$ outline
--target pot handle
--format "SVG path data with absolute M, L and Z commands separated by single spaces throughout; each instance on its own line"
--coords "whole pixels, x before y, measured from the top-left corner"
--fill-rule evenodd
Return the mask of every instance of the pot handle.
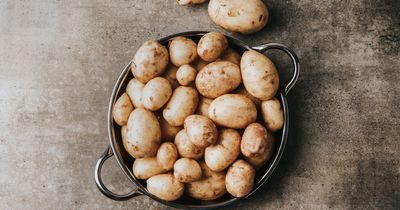
M 138 196 L 143 195 L 138 189 L 134 190 L 131 192 L 124 195 L 119 195 L 112 192 L 105 186 L 102 180 L 101 173 L 102 167 L 104 163 L 106 160 L 114 155 L 112 150 L 109 145 L 107 148 L 97 161 L 95 169 L 95 181 L 98 188 L 104 195 L 111 199 L 119 201 L 127 200 L 134 197 Z
M 285 45 L 278 43 L 269 43 L 267 44 L 263 44 L 258 46 L 252 47 L 253 49 L 261 52 L 265 52 L 271 49 L 277 49 L 283 51 L 291 58 L 293 66 L 293 72 L 290 80 L 287 85 L 286 83 L 285 90 L 285 94 L 286 96 L 295 84 L 298 78 L 300 70 L 300 65 L 299 60 L 297 56 L 294 51 Z

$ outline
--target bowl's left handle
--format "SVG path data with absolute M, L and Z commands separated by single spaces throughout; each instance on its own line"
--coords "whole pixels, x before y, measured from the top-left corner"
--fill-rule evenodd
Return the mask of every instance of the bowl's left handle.
M 134 197 L 138 196 L 143 195 L 138 189 L 136 189 L 124 195 L 119 195 L 112 192 L 105 186 L 102 180 L 101 173 L 102 167 L 105 161 L 109 158 L 113 156 L 113 154 L 112 150 L 109 145 L 107 148 L 98 160 L 96 164 L 95 171 L 95 181 L 98 188 L 105 196 L 114 200 L 120 201 L 127 200 Z

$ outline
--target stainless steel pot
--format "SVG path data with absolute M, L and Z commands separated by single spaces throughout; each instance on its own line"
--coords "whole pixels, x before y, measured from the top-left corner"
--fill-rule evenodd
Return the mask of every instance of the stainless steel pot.
M 282 130 L 277 133 L 276 138 L 277 139 L 272 157 L 262 168 L 257 171 L 255 181 L 254 187 L 250 193 L 244 198 L 234 198 L 227 193 L 219 199 L 211 201 L 201 201 L 185 196 L 182 197 L 178 200 L 170 202 L 165 201 L 149 193 L 146 188 L 144 181 L 136 179 L 131 170 L 134 159 L 125 151 L 122 142 L 120 132 L 120 126 L 113 122 L 112 111 L 113 107 L 116 100 L 125 90 L 127 84 L 133 76 L 130 71 L 131 62 L 126 66 L 120 75 L 114 87 L 110 100 L 108 110 L 108 125 L 109 145 L 105 151 L 98 160 L 95 169 L 95 181 L 98 188 L 104 195 L 114 200 L 127 200 L 134 197 L 142 195 L 146 195 L 159 202 L 165 205 L 177 208 L 186 209 L 205 209 L 216 208 L 232 204 L 250 196 L 258 190 L 268 179 L 278 164 L 284 151 L 287 139 L 289 128 L 289 111 L 286 96 L 296 82 L 299 75 L 300 68 L 299 61 L 295 53 L 285 45 L 276 43 L 263 44 L 258 46 L 252 47 L 237 39 L 227 36 L 231 47 L 241 53 L 247 50 L 253 49 L 263 53 L 268 50 L 275 49 L 283 51 L 291 58 L 293 66 L 293 73 L 288 83 L 279 90 L 276 96 L 280 101 L 284 112 L 284 125 Z M 105 161 L 114 155 L 118 164 L 135 188 L 132 192 L 124 195 L 119 195 L 114 193 L 107 189 L 102 180 L 101 175 L 102 167 Z M 207 32 L 199 31 L 192 31 L 172 35 L 158 40 L 162 44 L 167 45 L 168 41 L 177 36 L 184 36 L 197 41 Z

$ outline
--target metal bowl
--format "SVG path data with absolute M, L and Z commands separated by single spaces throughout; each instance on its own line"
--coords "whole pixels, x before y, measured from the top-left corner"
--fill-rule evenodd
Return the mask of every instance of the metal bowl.
M 104 195 L 114 200 L 127 200 L 134 197 L 142 195 L 146 195 L 159 202 L 167 206 L 184 209 L 205 209 L 216 208 L 226 206 L 247 198 L 257 191 L 269 178 L 278 164 L 284 151 L 287 139 L 289 128 L 289 111 L 286 96 L 297 80 L 300 68 L 298 59 L 295 53 L 289 48 L 284 45 L 276 43 L 263 44 L 258 46 L 252 47 L 237 39 L 227 36 L 230 47 L 241 53 L 247 50 L 256 50 L 263 53 L 268 50 L 275 49 L 283 51 L 291 58 L 293 66 L 293 72 L 290 80 L 286 85 L 282 85 L 275 97 L 280 100 L 284 114 L 284 125 L 282 129 L 276 133 L 276 142 L 273 153 L 269 161 L 261 168 L 256 173 L 255 182 L 252 190 L 245 198 L 236 198 L 227 193 L 223 196 L 213 201 L 202 201 L 191 198 L 185 195 L 176 201 L 168 202 L 163 200 L 148 192 L 146 188 L 145 181 L 136 179 L 131 170 L 134 159 L 124 149 L 120 133 L 120 126 L 113 122 L 112 111 L 114 104 L 119 96 L 124 93 L 127 84 L 133 76 L 130 70 L 131 62 L 126 66 L 120 75 L 115 85 L 110 99 L 108 111 L 108 125 L 109 145 L 105 151 L 98 160 L 95 169 L 95 181 L 98 188 Z M 101 170 L 105 161 L 114 155 L 118 164 L 135 188 L 132 192 L 124 195 L 119 195 L 114 193 L 107 189 L 102 180 L 101 175 Z M 208 32 L 198 31 L 192 31 L 172 35 L 158 40 L 162 45 L 167 45 L 170 40 L 177 36 L 184 36 L 197 41 Z

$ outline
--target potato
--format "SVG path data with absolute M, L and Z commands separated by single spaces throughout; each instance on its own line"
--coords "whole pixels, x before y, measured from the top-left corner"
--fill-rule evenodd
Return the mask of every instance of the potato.
M 249 163 L 256 169 L 258 169 L 262 167 L 270 158 L 272 156 L 275 139 L 272 137 L 271 139 L 270 137 L 271 143 L 269 146 L 269 141 L 267 141 L 267 147 L 266 151 L 259 156 L 253 157 L 245 157 L 244 155 L 244 159 Z
M 169 44 L 169 50 L 170 60 L 172 64 L 178 67 L 182 66 L 182 65 L 191 63 L 196 60 L 197 56 L 197 44 L 192 40 L 188 38 L 179 36 L 172 39 Z
M 130 99 L 132 103 L 135 108 L 144 108 L 142 100 L 142 95 L 143 89 L 145 85 L 136 79 L 134 78 L 130 80 L 126 88 L 126 92 L 129 96 Z
M 170 125 L 175 126 L 179 126 L 183 125 L 185 118 L 195 112 L 198 102 L 198 94 L 195 89 L 190 87 L 180 86 L 174 90 L 173 94 L 165 109 L 163 111 L 163 117 Z
M 148 157 L 144 158 L 140 158 L 135 160 L 132 167 L 132 171 L 136 178 L 139 179 L 147 179 L 153 176 L 158 174 L 165 173 L 167 170 L 161 167 L 158 163 L 156 158 L 154 157 Z
M 174 142 L 177 148 L 179 156 L 182 157 L 193 159 L 197 160 L 202 158 L 204 154 L 204 149 L 199 147 L 198 147 L 191 142 L 184 129 L 183 129 L 175 136 L 175 140 Z
M 256 97 L 261 100 L 268 100 L 272 98 L 277 92 L 279 87 L 279 76 L 275 66 L 270 59 L 269 59 L 264 55 L 254 50 L 250 50 L 245 52 L 242 56 L 240 67 L 241 71 L 242 77 L 243 82 L 246 89 L 250 94 Z
M 240 65 L 241 55 L 231 48 L 228 47 L 221 56 L 219 60 L 223 60 L 231 62 L 239 66 Z
M 167 68 L 162 76 L 170 82 L 172 89 L 174 89 L 180 86 L 176 78 L 176 75 L 178 68 L 173 65 L 168 65 Z
M 262 102 L 261 106 L 262 114 L 265 124 L 267 128 L 268 129 L 273 132 L 279 131 L 283 126 L 284 122 L 284 114 L 279 101 L 277 98 L 272 98 L 272 99 L 265 101 Z
M 114 119 L 117 124 L 121 126 L 126 125 L 130 114 L 133 110 L 134 108 L 130 100 L 129 96 L 125 93 L 123 93 L 114 104 L 112 114 Z
M 261 124 L 257 123 L 253 123 L 249 125 L 248 125 L 245 130 L 242 137 L 241 146 L 241 151 L 244 156 L 249 157 L 258 157 L 262 155 L 263 153 L 267 152 L 272 149 L 272 134 L 267 131 Z
M 162 141 L 168 141 L 173 142 L 177 133 L 184 127 L 180 126 L 173 126 L 168 123 L 164 118 L 162 118 L 160 119 L 161 133 L 162 137 Z
M 252 95 L 246 90 L 244 86 L 241 86 L 235 90 L 234 93 L 246 96 L 247 97 L 251 100 L 252 100 L 255 105 L 258 110 L 261 106 L 261 100 L 260 100 Z
M 242 95 L 236 94 L 226 94 L 217 98 L 210 104 L 209 109 L 209 115 L 212 120 L 218 125 L 226 127 L 231 128 L 239 129 L 244 128 L 251 123 L 255 122 L 257 115 L 257 110 L 253 102 L 248 98 Z
M 200 94 L 208 98 L 215 98 L 231 91 L 238 87 L 241 83 L 241 77 L 240 70 L 238 66 L 230 62 L 226 61 L 218 61 L 210 63 L 206 66 L 197 74 L 195 82 L 197 88 Z
M 137 51 L 133 58 L 131 66 L 131 70 L 135 78 L 141 82 L 146 84 L 150 80 L 157 76 L 161 75 L 164 71 L 169 61 L 168 50 L 162 45 L 155 40 L 149 40 L 144 43 Z
M 250 164 L 243 160 L 237 160 L 228 170 L 225 178 L 226 188 L 229 193 L 235 197 L 244 197 L 249 193 L 250 193 L 254 186 L 255 170 Z
M 208 117 L 209 119 L 208 109 L 209 111 L 209 106 L 213 100 L 211 99 L 205 98 L 207 97 L 200 97 L 200 98 L 196 112 L 196 114 L 202 115 Z
M 121 137 L 123 145 L 126 151 L 129 153 L 128 151 L 132 150 L 132 149 L 128 147 L 131 146 L 127 144 L 126 136 L 127 134 L 127 126 L 125 125 L 126 126 L 122 126 L 121 129 Z
M 173 167 L 174 171 L 174 176 L 179 182 L 186 183 L 192 182 L 201 179 L 202 175 L 202 171 L 200 166 L 197 162 L 197 161 L 187 158 L 182 158 L 178 160 L 177 160 L 174 165 Z
M 181 5 L 185 5 L 200 4 L 204 3 L 209 0 L 178 0 L 178 4 Z
M 207 165 L 211 170 L 216 171 L 222 171 L 226 168 L 232 163 L 236 160 L 240 153 L 240 147 L 241 137 L 239 132 L 233 129 L 221 129 L 219 133 L 219 137 L 217 143 L 210 146 L 205 149 L 205 153 L 204 158 Z
M 210 0 L 208 7 L 208 12 L 210 17 L 216 24 L 229 31 L 238 32 L 244 34 L 250 34 L 258 31 L 262 29 L 266 24 L 268 20 L 269 15 L 268 10 L 264 3 L 260 0 L 245 0 L 245 4 L 243 0 Z
M 128 143 L 132 146 L 132 150 L 128 151 L 134 158 L 138 158 L 149 157 L 155 156 L 161 141 L 161 129 L 158 121 L 156 117 L 152 112 L 142 108 L 137 108 L 131 113 L 129 117 L 127 126 L 128 130 L 126 138 Z
M 196 199 L 205 200 L 214 200 L 222 196 L 226 193 L 225 180 L 225 172 L 215 172 L 210 170 L 204 162 L 200 162 L 200 166 L 202 170 L 202 177 L 200 180 L 189 183 L 186 184 L 186 191 L 188 195 Z
M 197 71 L 197 72 L 201 70 L 203 68 L 211 62 L 209 62 L 205 61 L 200 58 L 196 60 L 192 65 Z
M 177 160 L 178 156 L 177 148 L 176 147 L 174 143 L 169 142 L 166 142 L 162 143 L 157 152 L 157 156 L 156 157 L 158 164 L 164 169 L 168 171 L 172 169 L 176 160 Z
M 218 132 L 216 127 L 212 120 L 204 116 L 200 115 L 190 115 L 185 119 L 184 123 L 184 127 L 188 137 L 191 142 L 195 145 L 199 147 L 204 148 L 216 142 L 218 137 Z
M 184 192 L 185 188 L 183 183 L 181 183 L 177 180 L 176 180 L 172 174 L 159 174 L 148 179 L 147 182 L 147 190 L 152 194 L 166 201 L 171 201 L 176 200 L 181 197 Z
M 164 78 L 160 77 L 156 77 L 152 79 L 144 86 L 143 90 L 143 94 L 142 98 L 144 107 L 149 110 L 154 111 L 160 109 L 168 101 L 172 94 L 172 88 L 168 80 Z
M 192 83 L 196 78 L 197 70 L 191 66 L 187 64 L 180 66 L 176 74 L 176 77 L 180 85 L 186 86 Z
M 197 50 L 198 55 L 205 61 L 209 62 L 214 61 L 219 58 L 224 51 L 228 46 L 228 41 L 224 35 L 225 34 L 223 34 L 219 32 L 210 32 L 201 37 L 201 38 L 198 43 Z

